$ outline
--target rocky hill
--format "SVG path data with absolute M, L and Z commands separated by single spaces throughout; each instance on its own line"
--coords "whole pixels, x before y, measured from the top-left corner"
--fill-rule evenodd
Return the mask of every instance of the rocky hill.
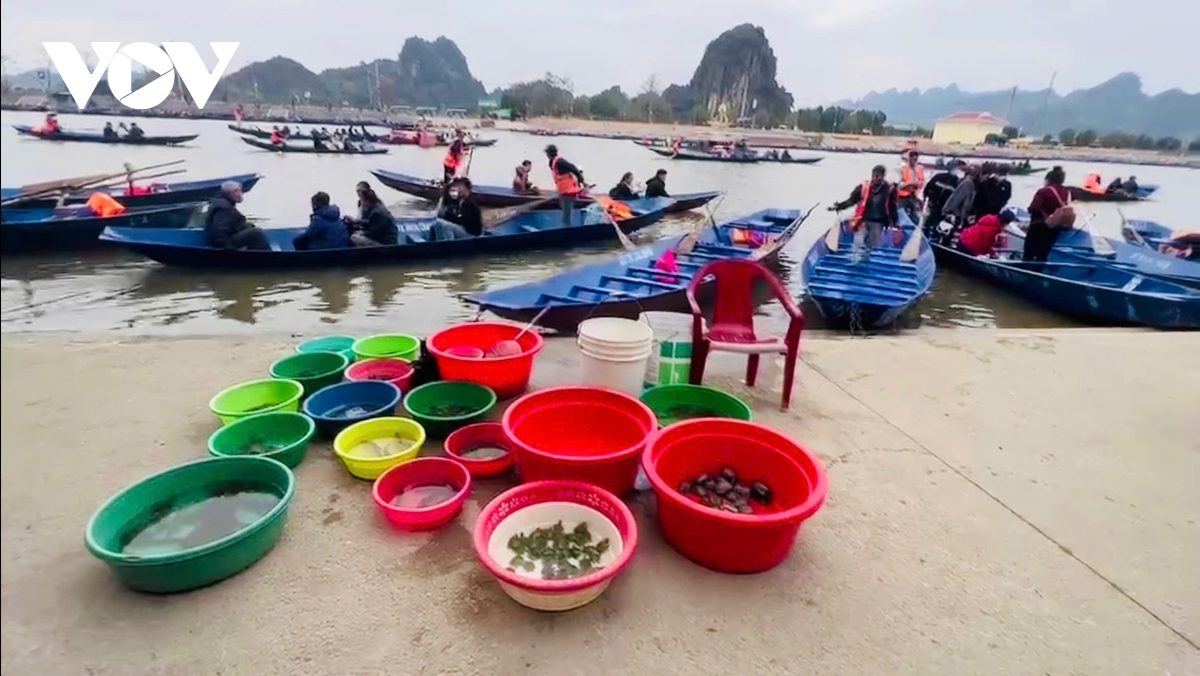
M 709 44 L 690 82 L 686 85 L 673 85 L 662 93 L 678 118 L 698 117 L 701 112 L 710 119 L 733 123 L 739 120 L 754 119 L 761 123 L 782 118 L 791 110 L 793 97 L 776 82 L 776 58 L 762 28 L 749 24 L 743 24 L 724 32 Z

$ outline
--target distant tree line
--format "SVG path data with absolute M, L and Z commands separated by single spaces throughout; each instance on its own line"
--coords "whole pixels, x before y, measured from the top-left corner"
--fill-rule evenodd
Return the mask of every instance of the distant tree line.
M 1069 146 L 1085 147 L 1094 145 L 1107 148 L 1170 151 L 1180 151 L 1184 145 L 1180 139 L 1168 136 L 1156 139 L 1146 134 L 1135 134 L 1118 132 L 1100 135 L 1094 129 L 1088 129 L 1077 131 L 1071 127 L 1060 132 L 1058 136 L 1059 143 Z M 1193 141 L 1187 148 L 1191 151 L 1196 151 L 1197 141 Z

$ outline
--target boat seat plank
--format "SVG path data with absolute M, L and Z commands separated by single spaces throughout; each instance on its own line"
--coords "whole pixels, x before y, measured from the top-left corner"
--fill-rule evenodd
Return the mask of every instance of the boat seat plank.
M 605 284 L 614 282 L 634 285 L 638 285 L 667 290 L 677 290 L 683 288 L 683 285 L 665 283 L 656 281 L 624 276 L 602 275 L 600 279 L 601 284 Z
M 674 278 L 684 280 L 688 280 L 693 276 L 688 274 L 669 272 L 647 267 L 631 267 L 627 269 L 627 274 L 640 273 L 650 275 L 660 276 Z

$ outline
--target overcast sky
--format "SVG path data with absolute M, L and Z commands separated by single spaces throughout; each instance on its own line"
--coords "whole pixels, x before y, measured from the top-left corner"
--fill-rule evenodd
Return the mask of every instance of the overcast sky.
M 927 88 L 956 82 L 963 89 L 1043 88 L 1057 70 L 1056 89 L 1062 92 L 1094 85 L 1122 71 L 1136 71 L 1150 94 L 1177 87 L 1193 93 L 1200 90 L 1200 38 L 1193 32 L 1200 23 L 1200 3 L 1193 0 L 1010 0 L 992 3 L 964 0 L 612 0 L 579 4 L 557 0 L 441 0 L 433 3 L 387 0 L 265 2 L 261 0 L 208 0 L 196 3 L 131 0 L 102 5 L 89 0 L 6 0 L 0 4 L 0 33 L 10 72 L 46 64 L 42 41 L 71 41 L 87 55 L 89 41 L 194 42 L 210 68 L 215 62 L 208 41 L 240 41 L 230 72 L 252 61 L 284 54 L 315 70 L 396 56 L 406 37 L 451 37 L 466 56 L 473 75 L 489 89 L 553 72 L 573 79 L 577 93 L 594 93 L 615 83 L 635 93 L 652 73 L 665 85 L 688 82 L 708 42 L 735 24 L 749 22 L 763 27 L 778 59 L 778 81 L 794 95 L 797 105 L 817 105 L 889 88 Z

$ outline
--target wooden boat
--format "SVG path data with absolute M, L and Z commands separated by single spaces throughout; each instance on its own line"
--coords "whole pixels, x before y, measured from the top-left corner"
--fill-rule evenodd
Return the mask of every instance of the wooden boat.
M 647 149 L 661 156 L 676 160 L 688 160 L 733 163 L 743 164 L 761 162 L 763 158 L 755 154 L 748 154 L 724 156 L 684 148 L 677 151 L 670 148 L 662 148 L 646 146 Z
M 1169 329 L 1200 329 L 1200 291 L 1109 265 L 1057 258 L 1052 252 L 1052 260 L 1044 263 L 978 257 L 938 244 L 931 244 L 939 265 L 990 280 L 999 286 L 1042 306 L 1089 323 L 1105 325 L 1133 325 Z
M 538 326 L 563 331 L 573 331 L 580 322 L 591 316 L 614 316 L 632 318 L 647 310 L 687 311 L 686 289 L 695 273 L 708 262 L 731 258 L 750 258 L 758 249 L 734 242 L 735 231 L 754 233 L 773 238 L 759 254 L 764 263 L 772 261 L 804 221 L 799 211 L 770 209 L 704 229 L 690 253 L 680 253 L 679 244 L 687 235 L 681 235 L 636 248 L 604 261 L 577 267 L 545 279 L 517 286 L 476 294 L 465 300 L 501 317 L 521 321 L 537 320 Z M 654 266 L 668 251 L 674 252 L 679 272 L 665 272 Z
M 204 205 L 196 203 L 164 206 L 130 208 L 123 214 L 106 217 L 97 216 L 86 206 L 67 207 L 60 209 L 5 209 L 0 212 L 0 248 L 5 253 L 80 249 L 96 245 L 100 234 L 108 225 L 135 232 L 144 228 L 150 228 L 176 231 L 189 225 Z
M 1068 190 L 1071 196 L 1072 200 L 1082 202 L 1133 202 L 1144 201 L 1153 193 L 1157 186 L 1139 186 L 1138 194 L 1132 194 L 1121 192 L 1111 192 L 1099 193 L 1073 186 L 1068 186 Z
M 1127 222 L 1123 217 L 1122 234 L 1127 243 L 1144 251 L 1149 251 L 1176 262 L 1195 263 L 1200 266 L 1200 229 L 1181 233 L 1155 222 L 1136 220 Z M 1191 251 L 1186 257 L 1173 256 L 1160 253 L 1160 248 L 1169 245 L 1175 247 L 1190 247 Z M 1191 266 L 1185 266 L 1187 270 L 1193 270 Z
M 269 139 L 271 135 L 271 130 L 263 129 L 259 127 L 246 127 L 228 123 L 227 127 L 231 130 L 242 135 L 254 138 L 265 139 Z M 289 137 L 289 141 L 302 140 L 307 140 L 311 141 L 312 137 L 309 133 L 300 131 L 293 131 Z
M 981 161 L 967 162 L 960 160 L 966 164 L 976 166 L 980 166 L 985 163 L 995 166 L 998 170 L 1003 169 L 1009 176 L 1024 176 L 1036 174 L 1047 171 L 1047 167 L 1027 166 L 1021 163 Z M 940 159 L 936 162 L 919 162 L 920 166 L 932 170 L 942 171 L 950 168 L 947 162 Z
M 276 145 L 254 138 L 242 136 L 241 140 L 251 146 L 269 151 L 281 153 L 328 154 L 353 155 L 368 155 L 385 154 L 389 152 L 387 148 L 377 147 L 369 147 L 357 150 L 334 149 L 330 148 L 318 149 L 313 146 L 299 146 L 291 144 Z
M 263 176 L 259 174 L 245 174 L 198 181 L 168 183 L 148 194 L 132 195 L 124 195 L 124 189 L 119 187 L 106 188 L 102 189 L 128 208 L 139 207 L 160 206 L 207 201 L 220 193 L 220 187 L 224 182 L 233 181 L 240 184 L 244 192 L 250 191 Z M 5 210 L 33 208 L 38 209 L 50 209 L 56 207 L 59 198 L 35 197 L 30 200 L 20 201 L 4 207 Z M 83 204 L 96 190 L 85 190 L 68 195 L 64 205 Z M 18 197 L 21 189 L 11 188 L 0 189 L 0 199 L 5 200 Z
M 900 260 L 901 250 L 917 230 L 910 225 L 902 227 L 904 238 L 898 246 L 892 240 L 892 231 L 885 232 L 885 243 L 881 246 L 861 252 L 854 252 L 854 237 L 846 221 L 838 224 L 839 243 L 837 252 L 829 250 L 825 237 L 819 238 L 806 255 L 802 268 L 802 274 L 808 295 L 831 327 L 861 330 L 891 325 L 930 291 L 936 272 L 935 258 L 927 240 L 922 236 L 917 258 L 910 262 Z
M 806 157 L 790 157 L 786 158 L 780 157 L 773 157 L 763 154 L 759 156 L 763 162 L 770 162 L 786 164 L 802 164 L 809 165 L 821 162 L 824 158 L 820 156 Z
M 437 180 L 430 180 L 386 170 L 374 170 L 370 172 L 384 185 L 404 193 L 431 201 L 436 201 L 441 198 L 442 184 Z M 480 207 L 507 207 L 525 204 L 552 197 L 555 193 L 547 193 L 531 195 L 518 194 L 509 187 L 503 186 L 473 184 L 472 194 Z M 720 195 L 720 191 L 710 191 L 672 196 L 674 202 L 667 210 L 668 214 L 682 212 L 701 207 Z M 580 203 L 586 203 L 591 201 L 584 198 Z
M 251 270 L 290 268 L 310 268 L 392 263 L 405 260 L 468 256 L 494 252 L 571 246 L 581 243 L 615 238 L 615 232 L 609 220 L 581 210 L 575 210 L 572 226 L 562 227 L 559 212 L 535 211 L 521 214 L 480 237 L 440 241 L 430 241 L 430 229 L 438 220 L 434 218 L 398 219 L 399 243 L 395 245 L 296 251 L 293 242 L 306 228 L 264 229 L 272 249 L 260 251 L 217 249 L 208 246 L 203 230 L 189 230 L 108 228 L 101 236 L 102 241 L 119 244 L 162 264 L 188 267 Z M 669 200 L 643 200 L 628 203 L 635 217 L 617 222 L 623 231 L 629 233 L 651 225 L 662 218 Z
M 43 140 L 54 141 L 83 142 L 111 144 L 165 146 L 185 143 L 196 139 L 200 134 L 169 136 L 145 136 L 135 139 L 122 136 L 112 138 L 104 136 L 102 132 L 79 132 L 61 131 L 54 134 L 46 134 L 35 131 L 33 127 L 25 125 L 14 125 L 13 127 L 19 134 Z

